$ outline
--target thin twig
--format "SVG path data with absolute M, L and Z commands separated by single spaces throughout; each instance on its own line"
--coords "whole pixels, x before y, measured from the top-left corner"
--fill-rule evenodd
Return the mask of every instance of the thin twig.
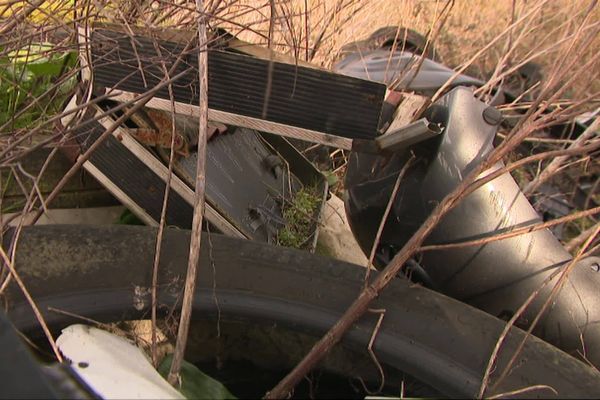
M 469 66 L 504 36 L 528 18 L 541 10 L 548 0 L 544 0 L 531 9 L 529 12 L 510 25 L 493 39 L 485 46 L 478 51 L 460 68 L 439 88 L 432 98 L 432 102 L 436 101 L 452 84 Z
M 522 394 L 537 390 L 548 390 L 552 392 L 558 396 L 558 392 L 550 386 L 546 385 L 534 385 L 526 387 L 517 390 L 506 392 L 488 397 L 489 400 L 496 399 L 505 398 L 513 396 L 522 395 Z
M 523 190 L 523 193 L 527 195 L 532 193 L 536 190 L 546 181 L 557 172 L 559 168 L 563 165 L 568 158 L 567 156 L 563 156 L 554 158 L 531 182 L 529 182 Z M 572 148 L 582 147 L 585 142 L 598 134 L 598 130 L 600 130 L 600 118 L 597 118 L 591 125 L 586 128 L 584 132 L 568 146 Z
M 591 227 L 587 229 L 582 232 L 577 236 L 569 241 L 569 242 L 565 244 L 565 249 L 570 252 L 581 245 L 582 244 L 591 236 L 593 232 L 596 227 L 595 226 L 591 226 Z
M 170 152 L 168 170 L 159 224 L 157 234 L 153 267 L 152 274 L 151 299 L 151 354 L 153 363 L 156 369 L 158 366 L 157 329 L 157 302 L 158 274 L 164 230 L 166 223 L 166 217 L 172 180 L 175 151 L 176 126 L 175 119 L 175 102 L 172 84 L 168 84 L 168 88 L 169 98 L 171 102 L 171 135 Z M 161 66 L 166 79 L 170 77 L 161 52 L 160 47 L 157 42 L 153 40 L 155 49 L 162 61 Z
M 574 213 L 542 223 L 533 223 L 523 227 L 506 232 L 499 233 L 483 238 L 459 242 L 434 245 L 428 245 L 420 247 L 418 251 L 444 250 L 471 246 L 482 245 L 496 241 L 502 240 L 534 232 L 571 221 L 600 213 L 600 206 L 594 208 Z
M 552 145 L 559 145 L 570 144 L 574 142 L 574 140 L 566 139 L 556 139 L 548 138 L 532 137 L 528 137 L 523 140 L 523 142 L 534 143 L 538 143 Z M 497 137 L 501 139 L 505 139 L 508 137 L 507 136 L 501 133 L 497 133 Z
M 5 23 L 0 27 L 0 35 L 4 35 L 17 27 L 17 25 L 27 18 L 30 14 L 36 10 L 43 4 L 45 0 L 36 0 L 29 4 L 28 2 L 26 7 L 22 8 L 18 14 L 11 16 L 11 18 L 7 19 Z
M 492 372 L 497 359 L 497 357 L 508 334 L 516 322 L 522 315 L 525 311 L 537 297 L 546 285 L 547 285 L 559 274 L 560 270 L 558 269 L 545 279 L 541 285 L 533 291 L 509 320 L 505 325 L 499 337 L 489 358 L 488 363 L 484 372 L 477 398 L 482 399 L 488 386 L 489 378 Z
M 392 206 L 396 198 L 400 184 L 406 172 L 416 157 L 412 154 L 410 158 L 406 162 L 400 171 L 397 178 L 389 198 L 385 211 L 381 218 L 380 222 L 371 250 L 366 268 L 364 281 L 366 286 L 369 280 L 371 268 L 373 267 L 373 263 L 376 251 L 379 245 L 380 239 L 386 222 Z
M 380 393 L 383 389 L 385 385 L 385 374 L 383 369 L 380 363 L 373 350 L 373 346 L 378 334 L 385 315 L 386 309 L 374 309 L 370 312 L 378 313 L 379 317 L 375 327 L 373 330 L 367 349 L 371 358 L 376 366 L 381 378 L 380 385 L 374 393 Z
M 269 0 L 270 8 L 270 13 L 269 30 L 268 41 L 267 46 L 269 50 L 269 62 L 267 76 L 267 83 L 265 88 L 265 92 L 263 101 L 262 116 L 263 119 L 266 119 L 268 114 L 269 102 L 271 95 L 274 71 L 274 54 L 272 50 L 273 33 L 275 26 L 276 13 L 275 0 Z

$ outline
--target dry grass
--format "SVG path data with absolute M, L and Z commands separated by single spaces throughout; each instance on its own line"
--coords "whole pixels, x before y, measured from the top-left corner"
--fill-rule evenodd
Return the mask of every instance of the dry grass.
M 503 145 L 494 153 L 497 161 L 508 158 L 509 153 L 523 140 L 557 121 L 566 120 L 600 105 L 600 9 L 593 0 L 458 0 L 454 2 L 437 0 L 214 0 L 206 2 L 205 10 L 210 27 L 222 27 L 245 40 L 272 48 L 301 60 L 308 60 L 324 68 L 331 68 L 343 44 L 367 38 L 375 29 L 386 26 L 399 26 L 411 28 L 426 35 L 430 33 L 443 62 L 447 65 L 485 79 L 493 77 L 496 84 L 514 67 L 525 61 L 533 61 L 541 65 L 546 76 L 540 87 L 540 97 L 535 99 L 522 122 L 509 132 Z M 124 24 L 184 29 L 197 32 L 198 17 L 194 3 L 176 0 L 122 0 L 118 2 L 91 0 L 76 3 L 71 0 L 54 0 L 49 4 L 34 0 L 27 2 L 0 2 L 0 56 L 3 69 L 10 67 L 10 54 L 31 44 L 53 40 L 55 53 L 74 48 L 76 27 L 99 20 Z M 0 167 L 16 172 L 20 166 L 19 160 L 38 139 L 34 139 L 34 132 L 61 138 L 54 130 L 55 111 L 45 107 L 40 115 L 23 126 L 7 120 L 0 123 Z M 438 212 L 402 256 L 408 259 L 440 218 L 460 200 L 462 194 L 457 192 Z M 55 98 L 62 84 L 60 78 L 54 77 L 48 82 L 48 89 L 28 98 L 24 106 L 41 103 L 44 99 Z M 37 190 L 22 185 L 27 210 L 42 212 L 46 204 Z M 10 278 L 6 267 L 0 270 L 0 294 Z M 591 164 L 597 168 L 597 161 L 590 154 L 579 157 L 586 169 Z M 23 89 L 21 80 L 5 82 L 14 91 Z M 13 252 L 2 249 L 7 267 L 14 260 Z M 563 105 L 551 113 L 542 114 L 548 103 Z M 597 135 L 588 141 L 587 146 L 599 140 Z M 14 145 L 19 139 L 30 136 L 27 141 Z M 469 182 L 464 182 L 461 190 L 467 191 Z M 37 186 L 39 177 L 30 177 Z M 23 106 L 10 110 L 17 114 Z M 61 31 L 62 35 L 52 35 L 56 31 Z M 382 281 L 381 290 L 388 284 Z M 58 185 L 53 192 L 61 190 Z
M 309 31 L 308 48 L 313 47 L 321 31 L 327 31 L 312 62 L 327 68 L 332 65 L 340 49 L 344 44 L 366 38 L 377 28 L 385 26 L 399 26 L 411 28 L 425 35 L 432 30 L 446 2 L 433 0 L 341 0 L 307 0 L 307 13 L 304 0 L 293 0 L 282 3 L 274 32 L 273 42 L 278 50 L 303 59 L 306 40 L 304 25 L 307 18 Z M 542 1 L 516 1 L 514 11 L 512 1 L 458 0 L 454 5 L 450 15 L 435 43 L 444 63 L 451 67 L 458 67 L 496 37 L 515 19 Z M 581 22 L 583 13 L 589 6 L 590 0 L 557 0 L 545 3 L 536 14 L 511 58 L 514 64 L 525 58 L 533 49 L 548 50 L 532 61 L 541 65 L 545 71 L 555 63 L 565 46 L 550 49 L 568 32 L 573 32 Z M 221 23 L 245 40 L 266 45 L 269 28 L 269 2 L 243 1 L 232 6 L 240 15 L 235 12 L 224 13 L 223 17 L 232 21 Z M 478 58 L 469 72 L 485 78 L 490 75 L 506 51 L 507 43 L 503 39 Z M 571 90 L 571 98 L 600 91 L 600 80 L 593 79 L 576 82 Z M 600 37 L 596 37 L 594 42 L 580 58 L 584 61 L 592 57 L 600 46 Z M 596 7 L 592 12 L 591 19 L 600 20 L 600 8 Z M 598 75 L 600 66 L 596 64 L 590 72 L 590 77 Z M 513 41 L 526 29 L 522 27 L 514 30 Z M 252 29 L 242 29 L 239 25 L 247 26 Z M 571 20 L 575 14 L 580 17 Z

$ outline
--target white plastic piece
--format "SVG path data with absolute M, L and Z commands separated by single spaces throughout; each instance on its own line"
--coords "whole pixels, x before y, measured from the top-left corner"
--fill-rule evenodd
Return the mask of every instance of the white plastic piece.
M 73 370 L 101 397 L 107 399 L 184 399 L 182 395 L 165 381 L 153 367 L 144 352 L 131 342 L 121 337 L 103 330 L 79 324 L 66 327 L 57 340 L 57 344 L 63 355 L 71 361 Z

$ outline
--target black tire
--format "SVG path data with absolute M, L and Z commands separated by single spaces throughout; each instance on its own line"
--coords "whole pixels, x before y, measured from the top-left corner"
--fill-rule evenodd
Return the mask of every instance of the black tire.
M 357 296 L 363 285 L 364 270 L 357 266 L 301 252 L 212 234 L 203 237 L 202 258 L 194 303 L 194 316 L 211 316 L 217 313 L 214 296 L 218 299 L 221 318 L 240 316 L 269 322 L 273 326 L 291 328 L 319 336 L 330 327 Z M 125 226 L 90 227 L 65 225 L 32 227 L 24 230 L 19 240 L 16 267 L 51 327 L 56 328 L 79 321 L 46 309 L 52 307 L 104 321 L 140 318 L 147 314 L 150 302 L 141 288 L 149 288 L 156 231 L 152 228 Z M 415 286 L 399 278 L 389 286 L 372 307 L 387 309 L 373 349 L 381 362 L 408 374 L 449 396 L 470 398 L 477 394 L 483 372 L 504 325 L 502 321 L 464 304 L 429 290 Z M 538 339 L 530 337 L 518 359 L 518 364 L 507 378 L 486 395 L 492 395 L 540 384 L 549 385 L 559 393 L 556 397 L 600 397 L 600 374 L 568 355 Z M 160 269 L 160 303 L 172 306 L 178 297 L 187 264 L 189 231 L 169 230 L 165 233 Z M 9 317 L 17 328 L 27 333 L 39 331 L 35 319 L 16 286 L 12 283 L 6 293 Z M 343 345 L 364 351 L 370 339 L 377 315 L 366 315 L 344 336 Z M 514 328 L 508 336 L 495 368 L 496 373 L 501 371 L 525 333 Z M 551 390 L 536 390 L 518 396 L 553 397 Z M 216 271 L 214 278 L 211 266 L 211 258 Z
M 394 47 L 415 53 L 419 55 L 426 54 L 424 55 L 428 58 L 439 62 L 439 55 L 432 43 L 427 44 L 427 38 L 416 31 L 408 28 L 393 26 L 389 26 L 378 29 L 370 35 L 369 40 L 377 43 L 379 48 L 386 49 L 390 49 Z
M 424 54 L 428 58 L 435 61 L 441 62 L 439 54 L 432 43 L 427 44 L 427 38 L 414 30 L 407 28 L 395 26 L 388 26 L 377 29 L 367 39 L 360 41 L 350 43 L 343 45 L 337 58 L 340 59 L 349 54 L 357 52 L 364 52 L 379 49 L 392 49 L 408 51 L 420 55 Z

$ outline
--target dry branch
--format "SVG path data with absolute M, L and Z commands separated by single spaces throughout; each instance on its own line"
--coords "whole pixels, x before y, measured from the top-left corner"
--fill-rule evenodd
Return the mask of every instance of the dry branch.
M 197 266 L 199 261 L 201 244 L 201 234 L 205 201 L 205 172 L 208 114 L 208 62 L 206 17 L 203 12 L 204 4 L 203 0 L 196 0 L 196 5 L 198 16 L 198 26 L 199 52 L 198 59 L 199 81 L 199 135 L 197 151 L 197 162 L 194 207 L 189 257 L 182 305 L 182 309 L 174 355 L 167 381 L 173 386 L 177 383 L 187 342 L 192 309 L 192 304 L 196 282 Z
M 172 104 L 171 121 L 171 134 L 170 152 L 168 170 L 159 224 L 155 246 L 155 251 L 152 274 L 151 299 L 151 355 L 154 366 L 158 368 L 157 333 L 157 309 L 158 271 L 160 259 L 164 229 L 166 224 L 166 217 L 172 178 L 175 153 L 175 140 L 176 136 L 175 111 L 174 113 L 175 103 L 173 89 L 172 85 L 168 85 L 168 89 L 170 100 Z M 166 78 L 168 79 L 168 71 L 163 60 L 161 67 Z M 162 58 L 161 50 L 156 41 L 153 42 L 157 53 Z
M 592 234 L 596 228 L 596 226 L 594 225 L 580 233 L 580 234 L 571 240 L 565 245 L 565 249 L 570 252 L 571 252 L 584 243 Z
M 33 12 L 36 10 L 43 4 L 45 0 L 35 0 L 20 10 L 18 14 L 14 15 L 5 22 L 0 28 L 0 35 L 4 35 L 15 29 L 15 28 Z
M 370 253 L 367 265 L 366 266 L 365 279 L 365 284 L 368 284 L 371 269 L 373 266 L 374 259 L 386 221 L 396 198 L 400 184 L 406 172 L 411 165 L 415 158 L 413 154 L 407 161 L 400 171 L 394 185 L 384 213 L 381 218 L 381 219 Z
M 568 156 L 561 156 L 555 158 L 523 189 L 524 194 L 530 194 L 537 190 L 540 186 L 557 172 L 568 159 Z M 600 130 L 600 118 L 597 118 L 594 122 L 587 127 L 584 132 L 571 143 L 568 147 L 573 149 L 582 147 L 586 141 L 594 138 L 598 134 L 598 130 Z
M 422 246 L 417 250 L 422 252 L 423 251 L 444 250 L 463 247 L 481 245 L 530 233 L 565 223 L 571 221 L 600 213 L 600 206 L 594 208 L 574 213 L 552 220 L 542 223 L 535 223 L 516 229 L 506 232 L 491 235 L 484 238 L 459 242 L 443 244 Z

